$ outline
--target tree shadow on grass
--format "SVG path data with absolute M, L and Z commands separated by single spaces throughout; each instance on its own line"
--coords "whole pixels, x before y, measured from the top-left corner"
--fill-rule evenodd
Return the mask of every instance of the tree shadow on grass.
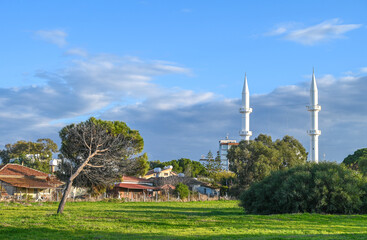
M 179 229 L 202 228 L 217 231 L 221 228 L 226 229 L 233 229 L 234 232 L 244 232 L 242 230 L 247 228 L 255 230 L 257 232 L 263 230 L 282 233 L 285 229 L 285 225 L 287 225 L 286 229 L 296 231 L 303 229 L 305 230 L 310 229 L 324 231 L 328 231 L 330 228 L 342 230 L 345 234 L 345 228 L 352 228 L 357 226 L 353 223 L 343 222 L 342 226 L 338 218 L 334 219 L 333 216 L 329 216 L 329 221 L 324 222 L 326 219 L 316 217 L 312 214 L 308 214 L 266 215 L 247 215 L 243 213 L 238 214 L 238 211 L 224 211 L 213 208 L 209 214 L 201 208 L 194 208 L 170 207 L 166 208 L 153 206 L 154 210 L 150 211 L 142 210 L 132 210 L 138 207 L 128 209 L 110 210 L 99 210 L 95 212 L 104 217 L 89 218 L 89 221 L 95 221 L 97 224 L 104 219 L 115 219 L 116 223 L 125 222 L 132 226 L 144 226 L 156 227 L 159 229 L 171 229 L 176 231 Z M 286 224 L 289 221 L 294 222 L 290 225 Z M 250 233 L 248 236 L 252 236 Z
M 366 234 L 335 234 L 325 235 L 319 234 L 313 235 L 309 235 L 269 234 L 215 234 L 208 236 L 196 235 L 178 236 L 169 234 L 169 228 L 166 234 L 142 233 L 134 233 L 112 232 L 105 231 L 83 230 L 78 229 L 72 230 L 59 230 L 44 228 L 34 228 L 30 229 L 22 228 L 7 227 L 5 228 L 0 228 L 0 239 L 5 240 L 41 239 L 45 240 L 50 239 L 50 240 L 65 239 L 127 239 L 131 240 L 136 239 L 162 239 L 166 240 L 171 239 L 183 240 L 194 239 L 262 239 L 270 240 L 281 239 L 308 239 L 312 240 L 321 239 L 366 239 Z
M 105 210 L 102 211 L 109 212 L 115 212 L 138 213 L 143 213 L 148 214 L 146 213 L 161 214 L 168 213 L 185 215 L 210 216 L 240 216 L 244 215 L 243 211 L 236 209 L 227 209 L 209 208 L 205 208 L 182 207 L 160 206 L 124 206 L 123 209 Z M 142 210 L 136 210 L 140 208 Z M 101 210 L 96 210 L 99 211 Z

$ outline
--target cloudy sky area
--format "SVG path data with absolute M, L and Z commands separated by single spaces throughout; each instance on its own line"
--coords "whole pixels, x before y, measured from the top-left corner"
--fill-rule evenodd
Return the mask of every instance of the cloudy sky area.
M 253 111 L 250 124 L 254 137 L 261 133 L 270 134 L 274 140 L 288 134 L 298 138 L 309 150 L 309 136 L 305 133 L 310 127 L 310 116 L 305 107 L 309 102 L 309 88 L 313 66 L 315 70 L 322 110 L 320 114 L 320 158 L 339 162 L 359 148 L 366 147 L 367 135 L 367 67 L 366 55 L 367 29 L 366 2 L 330 1 L 276 1 L 249 2 L 241 1 L 186 1 L 182 2 L 162 1 L 110 1 L 106 2 L 98 1 L 54 1 L 46 2 L 1 3 L 0 12 L 0 53 L 0 147 L 18 140 L 32 140 L 48 137 L 59 143 L 58 131 L 67 124 L 85 120 L 92 116 L 104 119 L 125 121 L 130 127 L 139 130 L 145 141 L 145 149 L 150 159 L 165 161 L 185 157 L 197 160 L 210 150 L 217 151 L 219 140 L 229 134 L 230 138 L 239 140 L 240 120 L 239 108 L 244 75 L 247 71 Z

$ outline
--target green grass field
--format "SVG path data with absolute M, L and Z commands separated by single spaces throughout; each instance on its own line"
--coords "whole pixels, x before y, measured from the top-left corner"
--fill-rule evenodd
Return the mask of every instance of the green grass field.
M 367 239 L 367 215 L 331 215 L 309 214 L 260 215 L 245 215 L 236 201 L 210 201 L 208 202 L 194 202 L 182 203 L 178 202 L 148 203 L 77 202 L 70 202 L 66 205 L 64 214 L 60 216 L 56 215 L 57 203 L 30 204 L 0 203 L 0 239 L 191 239 L 195 238 L 204 239 L 334 239 Z

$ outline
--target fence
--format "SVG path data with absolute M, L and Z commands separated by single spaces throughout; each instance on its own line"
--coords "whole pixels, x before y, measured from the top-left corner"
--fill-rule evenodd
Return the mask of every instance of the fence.
M 216 195 L 218 196 L 212 196 L 204 194 L 200 194 L 199 192 L 191 192 L 187 198 L 182 199 L 178 196 L 169 192 L 164 194 L 154 194 L 150 195 L 142 194 L 133 194 L 129 197 L 116 198 L 114 195 L 105 193 L 99 196 L 94 197 L 90 194 L 81 196 L 74 196 L 71 194 L 68 199 L 68 201 L 76 201 L 74 202 L 83 201 L 110 201 L 133 202 L 165 202 L 178 201 L 182 202 L 197 201 L 205 201 L 228 200 L 232 200 L 236 198 L 225 196 Z M 20 194 L 12 196 L 4 196 L 0 195 L 0 202 L 56 202 L 60 201 L 62 196 L 61 192 L 58 191 L 53 194 L 47 195 L 38 195 L 35 197 L 25 194 Z

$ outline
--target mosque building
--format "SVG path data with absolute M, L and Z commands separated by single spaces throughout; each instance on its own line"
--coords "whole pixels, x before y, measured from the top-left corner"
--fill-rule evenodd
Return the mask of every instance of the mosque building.
M 314 71 L 313 71 L 311 84 L 310 91 L 310 105 L 306 108 L 311 114 L 311 130 L 306 131 L 311 138 L 309 161 L 318 163 L 319 157 L 318 138 L 321 132 L 318 128 L 318 113 L 321 109 L 321 107 L 318 103 L 318 91 Z M 241 129 L 239 133 L 241 140 L 249 141 L 252 135 L 252 131 L 250 131 L 250 113 L 252 113 L 252 108 L 250 108 L 250 96 L 247 79 L 246 73 L 242 92 L 242 103 L 239 111 L 241 114 Z M 219 141 L 219 149 L 218 153 L 222 162 L 223 170 L 229 171 L 229 162 L 227 158 L 227 154 L 229 149 L 233 146 L 240 145 L 235 140 L 231 140 L 227 137 Z

